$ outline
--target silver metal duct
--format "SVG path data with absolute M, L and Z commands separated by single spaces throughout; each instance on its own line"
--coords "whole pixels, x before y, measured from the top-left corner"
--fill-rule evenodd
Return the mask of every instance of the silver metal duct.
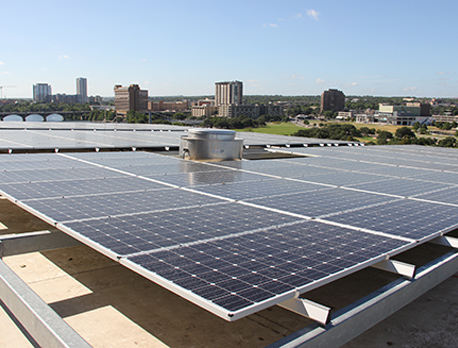
M 180 157 L 187 159 L 205 161 L 242 160 L 243 139 L 235 139 L 236 131 L 226 130 L 202 129 L 189 129 L 188 134 L 181 137 L 180 146 Z

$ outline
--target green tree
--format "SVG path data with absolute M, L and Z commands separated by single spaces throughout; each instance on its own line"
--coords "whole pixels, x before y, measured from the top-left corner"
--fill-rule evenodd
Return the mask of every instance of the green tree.
M 457 147 L 457 142 L 456 138 L 452 137 L 446 137 L 448 138 L 443 139 L 438 142 L 438 146 L 443 147 Z
M 367 127 L 362 127 L 358 130 L 362 133 L 360 134 L 365 137 L 369 134 L 370 134 L 370 129 Z
M 398 138 L 402 138 L 406 137 L 413 138 L 415 137 L 415 135 L 409 127 L 401 127 L 396 130 L 395 135 Z
M 377 137 L 377 144 L 380 145 L 385 145 L 389 142 L 388 141 L 394 138 L 393 134 L 391 132 L 385 131 L 381 130 L 383 131 L 379 131 Z

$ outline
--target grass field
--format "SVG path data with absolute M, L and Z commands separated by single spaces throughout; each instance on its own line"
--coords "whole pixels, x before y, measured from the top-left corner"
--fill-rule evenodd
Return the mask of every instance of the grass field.
M 235 131 L 244 132 L 251 132 L 271 134 L 284 135 L 290 135 L 298 130 L 303 129 L 303 127 L 298 126 L 292 123 L 270 123 L 265 127 L 255 128 L 239 129 Z

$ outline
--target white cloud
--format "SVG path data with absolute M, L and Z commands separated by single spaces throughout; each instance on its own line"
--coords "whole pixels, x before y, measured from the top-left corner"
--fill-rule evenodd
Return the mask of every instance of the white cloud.
M 437 75 L 448 75 L 451 73 L 447 72 L 438 72 Z
M 71 58 L 67 55 L 63 54 L 58 56 L 58 60 L 68 59 Z
M 359 85 L 360 84 L 356 82 L 352 82 L 347 84 L 346 83 L 346 87 L 354 87 Z
M 270 24 L 265 24 L 262 26 L 266 27 L 277 28 L 278 26 L 278 24 L 272 23 L 268 23 Z
M 325 80 L 320 78 L 317 78 L 316 80 L 316 84 L 321 84 L 325 83 Z
M 142 58 L 141 60 L 142 62 L 146 62 L 148 60 L 146 58 Z
M 298 19 L 302 17 L 302 14 L 300 13 L 296 13 L 294 16 L 294 18 Z
M 318 15 L 321 14 L 315 10 L 311 9 L 312 10 L 307 10 L 307 15 L 317 21 L 319 21 Z
M 1 61 L 0 60 L 0 65 L 4 65 L 5 63 Z
M 290 77 L 291 80 L 301 80 L 305 78 L 302 75 L 298 74 L 292 74 Z
M 4 71 L 0 74 L 5 75 L 12 75 L 12 73 L 10 72 Z

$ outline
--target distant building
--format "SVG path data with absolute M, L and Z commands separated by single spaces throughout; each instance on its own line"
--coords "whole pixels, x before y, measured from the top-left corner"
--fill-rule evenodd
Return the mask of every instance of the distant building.
M 54 95 L 52 95 L 50 99 L 50 102 L 55 103 L 60 103 L 73 104 L 80 103 L 80 96 L 78 95 L 57 94 L 56 94 Z
M 215 99 L 204 98 L 206 99 L 201 99 L 197 101 L 194 105 L 197 106 L 216 106 Z
M 257 118 L 260 114 L 259 110 L 259 106 L 255 105 L 239 105 L 231 104 L 233 105 L 225 104 L 219 106 L 218 116 L 231 118 L 235 117 L 246 116 L 252 118 Z
M 196 105 L 192 106 L 191 111 L 191 115 L 194 117 L 210 117 L 216 115 L 219 111 L 219 107 L 203 104 L 205 105 Z
M 79 97 L 79 102 L 82 103 L 86 103 L 88 102 L 87 89 L 87 79 L 81 77 L 76 79 L 76 89 L 77 93 L 76 93 Z
M 52 86 L 46 83 L 38 83 L 35 85 L 33 85 L 33 101 L 38 102 L 50 102 L 52 94 L 51 87 Z
M 374 113 L 359 113 L 355 115 L 356 119 L 356 123 L 373 123 L 377 122 L 377 120 Z
M 430 116 L 431 114 L 431 104 L 427 103 L 415 102 L 407 102 L 406 105 L 408 107 L 419 107 L 420 109 L 420 116 Z
M 410 102 L 403 105 L 395 105 L 379 104 L 379 111 L 377 117 L 378 122 L 383 123 L 391 125 L 398 125 L 411 126 L 417 122 L 423 123 L 427 121 L 430 117 L 430 105 L 417 102 Z
M 221 105 L 219 108 L 218 116 L 223 117 L 235 117 L 246 116 L 252 118 L 257 118 L 263 115 L 283 116 L 283 107 L 280 105 L 274 105 L 268 104 L 270 105 Z
M 115 85 L 114 89 L 115 97 L 115 108 L 118 113 L 126 113 L 130 111 L 146 111 L 148 108 L 148 91 L 140 89 L 139 85 L 133 84 L 128 87 L 124 87 L 121 85 Z
M 355 111 L 353 110 L 349 110 L 351 111 L 339 111 L 337 116 L 336 119 L 339 120 L 348 120 L 352 119 L 355 115 Z
M 246 116 L 252 118 L 256 118 L 263 115 L 283 115 L 283 106 L 271 104 L 267 105 L 249 105 L 243 104 L 243 83 L 240 81 L 230 81 L 226 82 L 215 82 L 215 100 L 210 99 L 200 100 L 192 108 L 192 115 L 196 117 L 205 116 L 211 116 L 216 114 L 220 117 L 226 117 L 230 118 L 235 117 Z
M 188 101 L 184 100 L 185 101 L 175 101 L 171 102 L 161 101 L 156 101 L 148 102 L 148 110 L 155 111 L 186 111 L 189 109 L 189 105 Z
M 228 82 L 215 82 L 215 100 L 216 106 L 227 105 L 243 105 L 243 83 L 240 81 L 232 81 Z
M 343 92 L 336 89 L 329 89 L 328 91 L 324 91 L 321 96 L 321 112 L 328 111 L 343 111 L 345 107 L 345 96 Z
M 102 104 L 103 102 L 103 98 L 101 96 L 97 95 L 95 96 L 89 96 L 88 98 L 88 102 L 92 104 L 97 103 Z

